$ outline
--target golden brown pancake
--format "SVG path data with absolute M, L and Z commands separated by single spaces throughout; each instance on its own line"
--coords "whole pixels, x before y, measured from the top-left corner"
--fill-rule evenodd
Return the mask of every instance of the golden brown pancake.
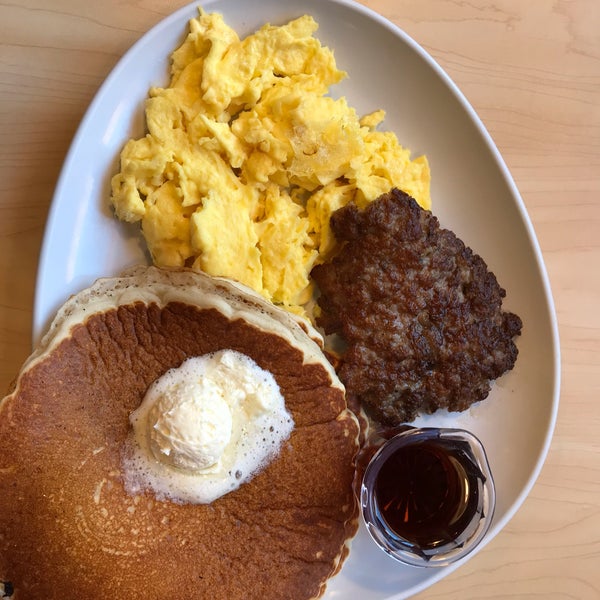
M 150 268 L 122 278 L 101 281 L 70 300 L 60 312 L 41 346 L 22 369 L 13 392 L 0 403 L 0 581 L 10 581 L 16 599 L 216 599 L 301 599 L 321 596 L 327 579 L 339 569 L 357 525 L 357 510 L 352 492 L 353 460 L 358 447 L 358 424 L 345 403 L 344 390 L 314 340 L 316 332 L 242 287 L 187 271 L 163 271 Z M 208 505 L 160 502 L 149 492 L 132 497 L 125 492 L 122 479 L 122 451 L 130 429 L 128 414 L 139 405 L 149 385 L 169 369 L 180 365 L 184 359 L 227 348 L 243 352 L 274 374 L 296 426 L 278 456 L 248 483 Z

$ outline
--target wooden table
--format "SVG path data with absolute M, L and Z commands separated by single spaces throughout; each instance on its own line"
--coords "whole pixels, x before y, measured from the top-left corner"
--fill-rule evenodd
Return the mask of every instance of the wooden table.
M 460 87 L 475 108 L 497 144 L 515 178 L 538 235 L 550 277 L 559 320 L 563 361 L 561 403 L 555 435 L 545 466 L 528 499 L 506 528 L 475 558 L 446 579 L 417 596 L 424 599 L 528 598 L 594 600 L 600 597 L 600 282 L 598 267 L 600 260 L 600 4 L 599 0 L 523 1 L 369 0 L 364 3 L 394 21 L 429 51 Z M 59 171 L 79 122 L 98 87 L 130 45 L 162 18 L 183 4 L 186 0 L 103 0 L 95 3 L 72 0 L 16 0 L 0 2 L 0 389 L 5 389 L 30 351 L 32 310 L 37 264 L 46 217 Z

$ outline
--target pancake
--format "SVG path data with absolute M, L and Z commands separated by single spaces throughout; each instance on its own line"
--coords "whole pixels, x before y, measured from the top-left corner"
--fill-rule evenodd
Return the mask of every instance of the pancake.
M 69 300 L 58 313 L 45 338 L 21 370 L 12 393 L 0 403 L 0 581 L 14 591 L 12 599 L 187 599 L 191 598 L 298 599 L 320 597 L 328 579 L 339 570 L 357 526 L 357 509 L 352 490 L 359 429 L 355 416 L 347 409 L 343 387 L 321 351 L 319 334 L 307 323 L 273 306 L 249 290 L 231 282 L 184 270 L 159 270 L 151 266 L 113 279 L 104 279 Z M 188 358 L 228 348 L 246 354 L 275 377 L 296 426 L 276 458 L 242 487 L 208 504 L 181 504 L 158 500 L 149 492 L 129 496 L 123 487 L 122 452 L 130 430 L 129 414 L 139 405 L 150 383 Z

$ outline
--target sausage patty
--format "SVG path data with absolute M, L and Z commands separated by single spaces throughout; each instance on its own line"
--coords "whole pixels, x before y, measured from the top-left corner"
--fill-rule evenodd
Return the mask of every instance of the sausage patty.
M 331 218 L 332 231 L 344 247 L 331 261 L 313 268 L 312 276 L 320 288 L 318 325 L 328 334 L 340 334 L 346 344 L 337 367 L 340 378 L 346 386 L 349 403 L 361 402 L 374 418 L 384 424 L 393 425 L 414 420 L 419 413 L 431 413 L 441 408 L 459 412 L 488 396 L 492 381 L 514 366 L 518 351 L 513 338 L 521 332 L 522 322 L 518 315 L 501 310 L 505 292 L 482 258 L 473 252 L 451 231 L 441 228 L 437 218 L 422 208 L 407 194 L 395 189 L 372 202 L 362 211 L 350 204 L 336 211 Z

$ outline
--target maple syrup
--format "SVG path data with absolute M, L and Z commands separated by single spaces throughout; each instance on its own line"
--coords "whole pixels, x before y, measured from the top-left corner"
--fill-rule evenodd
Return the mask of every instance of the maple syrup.
M 470 551 L 481 539 L 489 526 L 494 506 L 495 492 L 485 453 L 479 440 L 464 430 L 428 428 L 407 428 L 387 441 L 382 439 L 364 450 L 363 459 L 368 462 L 361 483 L 361 503 L 367 528 L 377 543 L 395 558 L 411 564 L 448 564 Z

